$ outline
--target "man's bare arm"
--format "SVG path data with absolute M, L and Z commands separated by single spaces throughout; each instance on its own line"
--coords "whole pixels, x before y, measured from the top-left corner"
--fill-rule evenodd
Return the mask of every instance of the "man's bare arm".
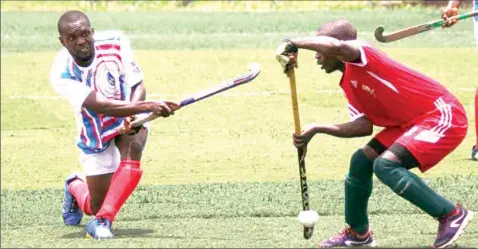
M 132 88 L 131 98 L 131 102 L 142 101 L 144 101 L 146 98 L 146 92 L 143 81 L 140 82 L 133 87 Z
M 310 37 L 291 39 L 290 41 L 293 45 L 299 48 L 315 51 L 320 53 L 326 56 L 333 56 L 343 61 L 350 62 L 355 61 L 360 58 L 360 49 L 356 46 L 351 43 L 345 41 L 341 41 L 336 39 L 332 37 L 324 36 L 314 36 Z
M 155 108 L 155 102 L 151 101 L 128 102 L 126 101 L 114 100 L 108 99 L 100 94 L 98 94 L 94 91 L 91 91 L 90 93 L 83 103 L 83 107 L 91 110 L 97 113 L 100 113 L 109 116 L 120 117 L 124 117 L 131 116 L 135 114 L 144 112 L 153 111 Z
M 332 136 L 344 138 L 348 138 L 368 136 L 372 134 L 373 130 L 373 126 L 371 122 L 365 117 L 361 117 L 351 122 L 340 124 L 325 124 L 321 125 L 316 128 L 317 133 L 327 134 Z

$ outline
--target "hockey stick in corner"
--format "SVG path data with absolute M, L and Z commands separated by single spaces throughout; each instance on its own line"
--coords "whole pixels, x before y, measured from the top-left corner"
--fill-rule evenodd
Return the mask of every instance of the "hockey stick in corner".
M 437 20 L 418 25 L 410 27 L 385 35 L 383 34 L 385 30 L 383 26 L 377 27 L 374 33 L 375 38 L 380 42 L 385 43 L 396 41 L 401 39 L 415 35 L 424 32 L 428 31 L 435 28 L 440 27 L 445 23 L 444 19 Z M 476 10 L 471 12 L 451 17 L 456 19 L 461 20 L 478 15 L 478 11 Z

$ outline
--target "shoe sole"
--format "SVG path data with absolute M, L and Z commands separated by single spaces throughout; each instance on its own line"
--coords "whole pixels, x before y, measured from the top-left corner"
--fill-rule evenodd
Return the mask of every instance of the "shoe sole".
M 374 239 L 370 244 L 363 246 L 366 247 L 377 247 L 377 243 Z
M 107 238 L 99 238 L 97 239 L 91 236 L 90 234 L 86 233 L 86 238 L 90 240 L 107 240 L 112 239 L 115 237 Z
M 376 240 L 372 240 L 372 242 L 367 244 L 362 244 L 346 246 L 340 246 L 343 247 L 355 247 L 372 248 L 377 247 L 377 243 Z M 318 248 L 333 248 L 333 246 L 329 247 L 321 247 L 320 244 Z
M 451 245 L 461 236 L 471 220 L 472 220 L 474 216 L 474 212 L 469 210 L 468 209 L 468 214 L 460 226 L 457 232 L 452 239 L 448 242 L 438 247 L 432 247 L 435 248 L 446 248 Z

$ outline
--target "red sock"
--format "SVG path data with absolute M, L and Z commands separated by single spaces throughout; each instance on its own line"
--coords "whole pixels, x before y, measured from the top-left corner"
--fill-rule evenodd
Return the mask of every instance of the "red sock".
M 113 222 L 116 215 L 128 198 L 136 188 L 141 178 L 143 172 L 140 168 L 140 162 L 131 160 L 122 160 L 116 172 L 112 175 L 111 183 L 101 208 L 97 214 L 96 213 L 96 218 L 105 218 Z
M 459 207 L 455 205 L 456 206 L 455 210 L 452 211 L 444 215 L 442 218 L 446 218 L 454 216 L 458 214 L 460 210 L 460 208 Z
M 88 215 L 92 215 L 92 212 L 90 202 L 90 197 L 88 188 L 86 183 L 79 179 L 78 179 L 71 181 L 68 187 L 70 192 L 78 203 L 79 207 L 84 213 Z
M 478 87 L 475 93 L 475 132 L 476 138 L 475 145 L 478 145 Z

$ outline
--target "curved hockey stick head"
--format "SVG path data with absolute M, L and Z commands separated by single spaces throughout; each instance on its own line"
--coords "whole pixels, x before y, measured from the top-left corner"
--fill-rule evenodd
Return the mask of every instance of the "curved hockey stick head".
M 384 27 L 382 26 L 378 26 L 375 30 L 374 35 L 377 40 L 381 42 L 387 42 L 387 41 L 383 35 L 384 29 Z
M 260 73 L 261 69 L 261 67 L 259 63 L 254 62 L 250 64 L 249 65 L 249 70 L 252 74 L 254 77 L 254 78 Z
M 312 236 L 313 235 L 314 227 L 304 227 L 303 234 L 303 235 L 305 239 L 310 239 Z

